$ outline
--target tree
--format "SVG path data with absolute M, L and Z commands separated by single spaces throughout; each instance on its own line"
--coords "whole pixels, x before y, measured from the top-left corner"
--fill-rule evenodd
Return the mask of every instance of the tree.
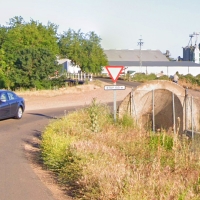
M 108 62 L 105 54 L 102 48 L 101 47 L 100 43 L 101 39 L 93 32 L 89 32 L 88 34 L 87 32 L 86 39 L 85 48 L 83 48 L 87 53 L 88 58 L 87 60 L 88 62 L 83 64 L 83 67 L 84 71 L 91 72 L 100 72 L 102 71 L 101 67 L 107 65 Z
M 93 32 L 87 33 L 88 34 L 83 34 L 80 30 L 76 32 L 70 29 L 67 31 L 60 35 L 58 43 L 61 57 L 66 57 L 71 60 L 73 64 L 78 65 L 79 65 L 82 71 L 89 72 L 101 72 L 101 67 L 106 65 L 108 61 L 107 60 L 106 56 L 103 51 L 100 44 L 101 39 Z
M 21 69 L 17 67 L 23 66 L 23 67 L 26 72 L 24 61 L 22 65 L 19 65 L 19 61 L 23 60 L 23 54 L 27 53 L 26 59 L 31 60 L 38 59 L 38 63 L 41 61 L 40 56 L 44 57 L 43 56 L 41 53 L 44 53 L 44 56 L 47 54 L 52 58 L 54 58 L 54 64 L 59 51 L 57 43 L 57 25 L 50 22 L 45 26 L 37 21 L 31 19 L 30 22 L 25 22 L 22 17 L 15 17 L 9 20 L 8 27 L 0 27 L 0 47 L 6 54 L 5 58 L 6 66 L 3 71 L 6 76 L 10 81 L 9 87 L 18 85 L 22 86 L 23 85 L 27 87 L 31 87 L 35 84 L 33 80 L 41 80 L 33 73 L 29 74 L 29 77 L 22 80 L 20 74 L 22 75 L 24 73 L 19 73 Z M 29 80 L 26 85 L 25 80 Z M 34 67 L 40 65 L 31 65 Z M 37 56 L 35 54 L 36 52 L 39 56 Z M 31 70 L 35 72 L 35 69 Z M 34 57 L 31 59 L 30 56 Z M 28 63 L 26 64 L 30 67 Z M 48 73 L 51 71 L 47 71 Z
M 34 87 L 38 88 L 42 88 L 49 84 L 50 80 L 49 78 L 50 76 L 54 76 L 55 71 L 59 70 L 55 55 L 50 51 L 44 48 L 27 48 L 23 50 L 22 50 L 18 53 L 16 62 L 14 63 L 16 67 L 15 68 L 12 72 L 11 74 L 12 80 L 15 84 L 15 87 L 19 87 L 30 88 Z

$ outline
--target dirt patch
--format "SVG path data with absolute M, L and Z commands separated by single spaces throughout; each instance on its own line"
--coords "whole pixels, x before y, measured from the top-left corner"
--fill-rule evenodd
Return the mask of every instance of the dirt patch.
M 103 86 L 106 85 L 103 83 L 98 85 L 93 83 L 91 83 L 87 85 L 82 85 L 74 87 L 64 88 L 58 90 L 54 90 L 32 91 L 28 91 L 22 92 L 24 91 L 15 92 L 20 96 L 22 96 L 25 100 L 26 107 L 25 111 L 44 109 L 61 107 L 72 106 L 86 105 L 90 104 L 93 98 L 97 99 L 97 101 L 102 103 L 113 102 L 113 91 L 105 91 Z M 117 92 L 117 101 L 122 101 L 131 90 L 131 88 L 126 88 L 126 90 L 118 91 Z

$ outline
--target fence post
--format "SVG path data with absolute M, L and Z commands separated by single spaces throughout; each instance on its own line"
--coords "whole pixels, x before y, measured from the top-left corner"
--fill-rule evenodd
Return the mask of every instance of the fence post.
M 155 116 L 154 103 L 155 105 L 154 98 L 154 90 L 152 90 L 152 114 L 153 128 L 153 132 L 155 132 Z
M 189 90 L 185 89 L 185 129 L 187 132 L 188 126 L 187 127 L 188 123 L 187 125 L 188 120 L 188 91 Z
M 90 80 L 92 81 L 93 77 L 92 78 L 92 74 L 91 72 L 91 76 Z
M 192 139 L 194 139 L 194 134 L 193 121 L 193 96 L 191 96 L 191 124 L 192 128 L 191 126 L 192 130 Z
M 79 80 L 79 73 L 77 73 L 77 77 L 78 75 L 77 79 Z
M 173 125 L 174 135 L 176 132 L 176 127 L 175 114 L 175 106 L 174 97 L 174 93 L 172 93 L 172 97 L 173 109 Z
M 137 113 L 134 101 L 133 90 L 133 89 L 132 87 L 131 94 L 131 114 L 132 118 L 135 112 L 135 118 L 136 126 L 138 124 L 137 120 L 138 122 L 137 117 Z M 134 109 L 134 110 L 133 111 L 133 109 Z M 134 112 L 134 113 L 133 114 L 133 112 Z
M 133 89 L 132 87 L 131 94 L 131 115 L 133 118 Z

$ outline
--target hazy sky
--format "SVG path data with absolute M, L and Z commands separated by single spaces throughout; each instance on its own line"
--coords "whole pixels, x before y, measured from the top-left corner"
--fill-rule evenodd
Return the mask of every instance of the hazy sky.
M 58 32 L 61 33 L 68 30 L 70 28 L 76 31 L 80 29 L 84 33 L 94 31 L 102 40 L 101 44 L 104 49 L 139 49 L 138 42 L 141 35 L 144 43 L 141 49 L 158 49 L 165 53 L 168 49 L 170 52 L 172 57 L 176 58 L 180 55 L 182 58 L 182 47 L 187 46 L 189 39 L 189 34 L 196 32 L 200 32 L 200 4 L 199 0 L 0 0 L 0 24 L 5 26 L 9 19 L 15 16 L 22 16 L 27 23 L 31 19 L 41 22 L 45 25 L 49 21 L 59 26 Z

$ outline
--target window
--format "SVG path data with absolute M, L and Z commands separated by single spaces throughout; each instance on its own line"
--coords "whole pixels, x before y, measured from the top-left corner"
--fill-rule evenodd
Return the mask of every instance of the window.
M 7 100 L 7 96 L 6 93 L 2 93 L 4 94 L 1 94 L 0 99 L 6 101 Z
M 9 100 L 11 100 L 15 99 L 15 95 L 13 93 L 9 92 L 7 93 L 8 95 Z

